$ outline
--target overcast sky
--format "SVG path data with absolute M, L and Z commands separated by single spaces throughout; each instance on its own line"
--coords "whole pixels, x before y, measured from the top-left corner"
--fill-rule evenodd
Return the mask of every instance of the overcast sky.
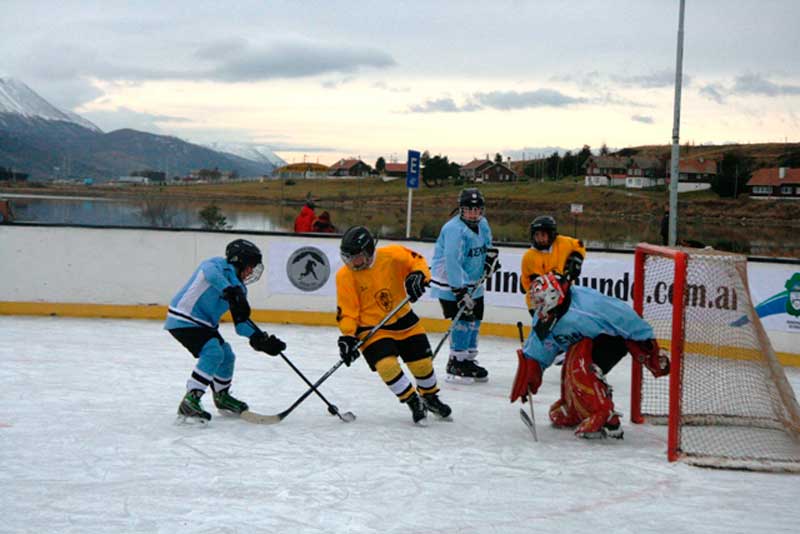
M 177 136 L 193 142 L 250 142 L 268 145 L 288 161 L 317 160 L 328 165 L 341 157 L 359 156 L 372 165 L 378 156 L 404 161 L 409 148 L 444 154 L 461 163 L 496 152 L 515 157 L 538 153 L 546 147 L 618 147 L 671 142 L 679 0 L 419 1 L 368 2 L 331 0 L 255 1 L 73 1 L 0 0 L 0 76 L 16 77 L 57 106 L 80 113 L 106 131 L 125 127 Z M 800 123 L 800 0 L 686 0 L 685 41 L 681 141 L 696 143 L 799 141 Z

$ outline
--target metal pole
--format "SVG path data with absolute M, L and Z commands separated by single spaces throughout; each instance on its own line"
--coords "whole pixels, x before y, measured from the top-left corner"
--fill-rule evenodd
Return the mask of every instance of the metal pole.
M 406 228 L 406 238 L 410 238 L 411 226 L 411 217 L 412 203 L 413 189 L 408 187 L 407 215 Z
M 680 146 L 679 142 L 680 120 L 680 111 L 682 80 L 683 46 L 684 34 L 684 22 L 685 0 L 680 0 L 677 45 L 675 80 L 674 109 L 672 138 L 670 195 L 669 245 L 675 247 L 677 240 L 677 216 L 679 172 Z

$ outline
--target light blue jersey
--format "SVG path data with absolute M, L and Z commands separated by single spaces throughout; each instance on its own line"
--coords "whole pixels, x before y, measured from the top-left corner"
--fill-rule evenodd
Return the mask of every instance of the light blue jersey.
M 483 275 L 487 248 L 492 247 L 492 234 L 486 218 L 482 217 L 478 223 L 478 232 L 471 230 L 458 215 L 449 220 L 442 228 L 435 245 L 434 255 L 431 264 L 432 279 L 431 294 L 435 298 L 452 301 L 456 300 L 451 288 L 456 289 L 476 284 Z M 472 296 L 476 298 L 483 296 L 483 288 L 481 285 Z
M 522 348 L 526 357 L 536 360 L 544 369 L 551 365 L 554 359 L 559 353 L 567 351 L 569 347 L 585 338 L 593 339 L 602 334 L 621 337 L 627 340 L 641 341 L 652 339 L 654 335 L 651 326 L 638 315 L 631 307 L 621 300 L 607 296 L 593 289 L 573 285 L 570 289 L 571 301 L 567 312 L 558 320 L 544 339 L 540 339 L 534 329 Z M 538 322 L 538 316 L 533 319 L 534 328 Z
M 173 298 L 170 303 L 167 317 L 164 328 L 168 330 L 177 328 L 198 327 L 206 327 L 217 330 L 221 316 L 229 310 L 229 304 L 223 297 L 222 293 L 225 288 L 232 286 L 241 286 L 247 295 L 247 289 L 237 277 L 234 266 L 221 257 L 214 257 L 202 262 L 188 281 Z M 249 338 L 255 331 L 252 326 L 245 322 L 235 325 L 236 332 L 240 335 Z

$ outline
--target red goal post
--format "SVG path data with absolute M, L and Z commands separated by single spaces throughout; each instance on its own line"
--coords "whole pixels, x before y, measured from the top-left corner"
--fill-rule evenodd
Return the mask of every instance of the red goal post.
M 633 288 L 634 308 L 652 327 L 661 348 L 669 353 L 671 369 L 669 379 L 654 379 L 637 361 L 632 365 L 631 420 L 635 423 L 667 424 L 667 454 L 670 461 L 680 459 L 698 465 L 717 467 L 777 471 L 800 471 L 800 408 L 750 299 L 747 277 L 747 261 L 744 256 L 706 249 L 676 248 L 642 244 L 636 247 Z

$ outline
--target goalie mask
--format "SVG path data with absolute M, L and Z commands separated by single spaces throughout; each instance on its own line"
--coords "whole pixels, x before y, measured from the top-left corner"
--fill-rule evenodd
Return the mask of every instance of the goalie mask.
M 258 247 L 250 241 L 242 239 L 238 239 L 229 243 L 226 248 L 226 260 L 235 267 L 238 278 L 246 285 L 251 284 L 259 280 L 263 272 L 262 255 Z
M 539 250 L 548 250 L 554 242 L 557 235 L 557 226 L 556 221 L 552 216 L 544 215 L 535 218 L 530 225 L 530 241 L 533 247 Z M 537 237 L 537 232 L 543 232 Z
M 348 229 L 343 236 L 340 247 L 340 256 L 342 260 L 351 270 L 357 271 L 368 269 L 374 263 L 375 255 L 376 241 L 368 229 L 363 226 L 355 226 Z
M 565 291 L 557 274 L 549 273 L 535 279 L 531 287 L 531 300 L 533 308 L 540 321 L 546 321 L 551 318 L 554 310 L 565 301 Z

